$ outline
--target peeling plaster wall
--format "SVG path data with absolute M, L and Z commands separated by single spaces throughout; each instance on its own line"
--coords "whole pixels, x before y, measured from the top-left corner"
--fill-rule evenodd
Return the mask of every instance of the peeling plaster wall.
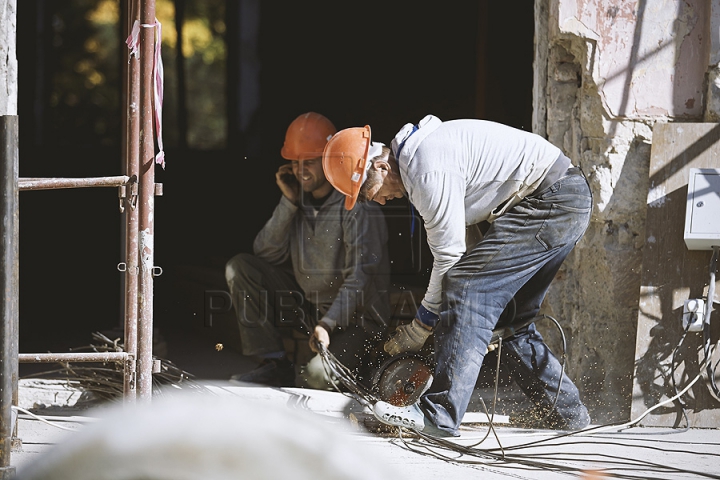
M 17 115 L 17 75 L 18 70 L 16 54 L 16 20 L 17 0 L 0 0 L 0 35 L 0 115 Z
M 720 2 L 713 0 L 710 6 L 710 10 L 707 16 L 706 26 L 708 33 L 710 48 L 708 65 L 707 94 L 707 102 L 704 121 L 709 122 L 720 122 Z
M 594 212 L 590 227 L 557 276 L 544 305 L 562 324 L 568 339 L 568 373 L 578 385 L 596 423 L 628 420 L 630 415 L 640 279 L 648 186 L 648 174 L 653 125 L 657 122 L 701 120 L 706 113 L 706 77 L 713 48 L 707 34 L 711 7 L 703 0 L 536 0 L 535 80 L 533 129 L 561 148 L 587 174 L 594 196 Z M 552 346 L 558 337 L 549 326 L 544 329 Z M 712 15 L 718 15 L 717 0 L 713 0 Z M 720 92 L 720 72 L 714 85 Z
M 591 42 L 597 48 L 587 66 L 593 79 L 598 86 L 598 93 L 609 118 L 625 117 L 630 119 L 655 118 L 663 116 L 697 118 L 702 114 L 703 80 L 707 65 L 709 44 L 707 40 L 705 23 L 709 12 L 707 0 L 556 0 L 558 19 L 553 23 L 555 36 L 575 36 Z

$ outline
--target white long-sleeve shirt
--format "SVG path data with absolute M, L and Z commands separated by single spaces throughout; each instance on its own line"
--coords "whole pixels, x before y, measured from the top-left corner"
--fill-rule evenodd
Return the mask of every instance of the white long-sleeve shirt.
M 394 138 L 392 145 L 409 199 L 424 220 L 428 243 L 434 259 L 428 287 L 422 303 L 431 312 L 440 313 L 442 277 L 466 252 L 465 236 L 466 226 L 485 221 L 492 221 L 536 189 L 562 151 L 538 135 L 490 121 L 466 119 L 443 122 L 433 115 L 427 115 L 416 126 L 407 123 Z

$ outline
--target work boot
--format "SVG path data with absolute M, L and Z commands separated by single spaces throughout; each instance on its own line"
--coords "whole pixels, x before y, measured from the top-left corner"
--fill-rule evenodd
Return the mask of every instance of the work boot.
M 425 415 L 417 403 L 407 406 L 395 406 L 389 403 L 382 401 L 377 401 L 373 407 L 373 412 L 376 418 L 381 422 L 388 425 L 412 429 L 434 437 L 459 437 L 459 433 L 453 433 L 436 427 L 428 418 L 426 422 Z
M 425 427 L 424 414 L 417 403 L 407 406 L 395 406 L 389 403 L 382 401 L 377 401 L 373 407 L 373 413 L 378 420 L 388 425 L 413 429 L 420 431 Z
M 276 387 L 294 387 L 295 374 L 293 364 L 286 358 L 280 359 L 265 359 L 255 368 L 248 372 L 231 376 L 230 381 L 237 383 L 244 383 L 257 384 Z

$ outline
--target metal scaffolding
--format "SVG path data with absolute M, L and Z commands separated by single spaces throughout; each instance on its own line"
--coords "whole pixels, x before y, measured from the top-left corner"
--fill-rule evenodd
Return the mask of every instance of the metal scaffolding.
M 154 197 L 162 194 L 162 185 L 155 183 L 155 142 L 157 131 L 156 112 L 157 106 L 156 48 L 159 44 L 159 26 L 155 18 L 155 0 L 127 0 L 127 25 L 123 26 L 128 34 L 139 26 L 137 50 L 128 49 L 123 94 L 125 100 L 123 144 L 124 175 L 92 178 L 18 178 L 18 116 L 3 116 L 0 126 L 0 166 L 3 176 L 0 208 L 3 212 L 5 221 L 0 223 L 3 242 L 1 262 L 3 269 L 1 280 L 5 291 L 0 330 L 0 478 L 10 478 L 14 471 L 10 466 L 10 455 L 16 422 L 12 409 L 18 400 L 18 363 L 91 362 L 116 362 L 124 365 L 124 398 L 126 402 L 151 401 L 153 361 L 152 355 L 153 307 L 154 245 Z M 120 212 L 125 215 L 125 235 L 122 239 L 125 260 L 118 267 L 124 274 L 124 352 L 19 354 L 18 349 L 18 276 L 18 192 L 22 191 L 115 186 L 118 190 Z

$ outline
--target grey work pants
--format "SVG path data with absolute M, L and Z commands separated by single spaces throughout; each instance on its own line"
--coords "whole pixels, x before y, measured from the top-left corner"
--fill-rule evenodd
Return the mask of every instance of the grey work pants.
M 240 331 L 242 350 L 243 355 L 262 355 L 286 350 L 283 340 L 298 337 L 297 332 L 302 332 L 309 340 L 309 334 L 322 316 L 316 307 L 306 299 L 291 270 L 271 264 L 253 255 L 241 253 L 227 261 L 225 273 Z M 363 328 L 353 324 L 344 327 L 337 327 L 330 336 L 330 350 L 343 365 L 356 373 L 361 371 L 365 359 L 379 339 L 381 330 L 373 321 L 366 321 Z M 333 389 L 318 356 L 309 359 L 307 355 L 299 355 L 291 361 L 296 364 L 296 386 L 321 389 Z

